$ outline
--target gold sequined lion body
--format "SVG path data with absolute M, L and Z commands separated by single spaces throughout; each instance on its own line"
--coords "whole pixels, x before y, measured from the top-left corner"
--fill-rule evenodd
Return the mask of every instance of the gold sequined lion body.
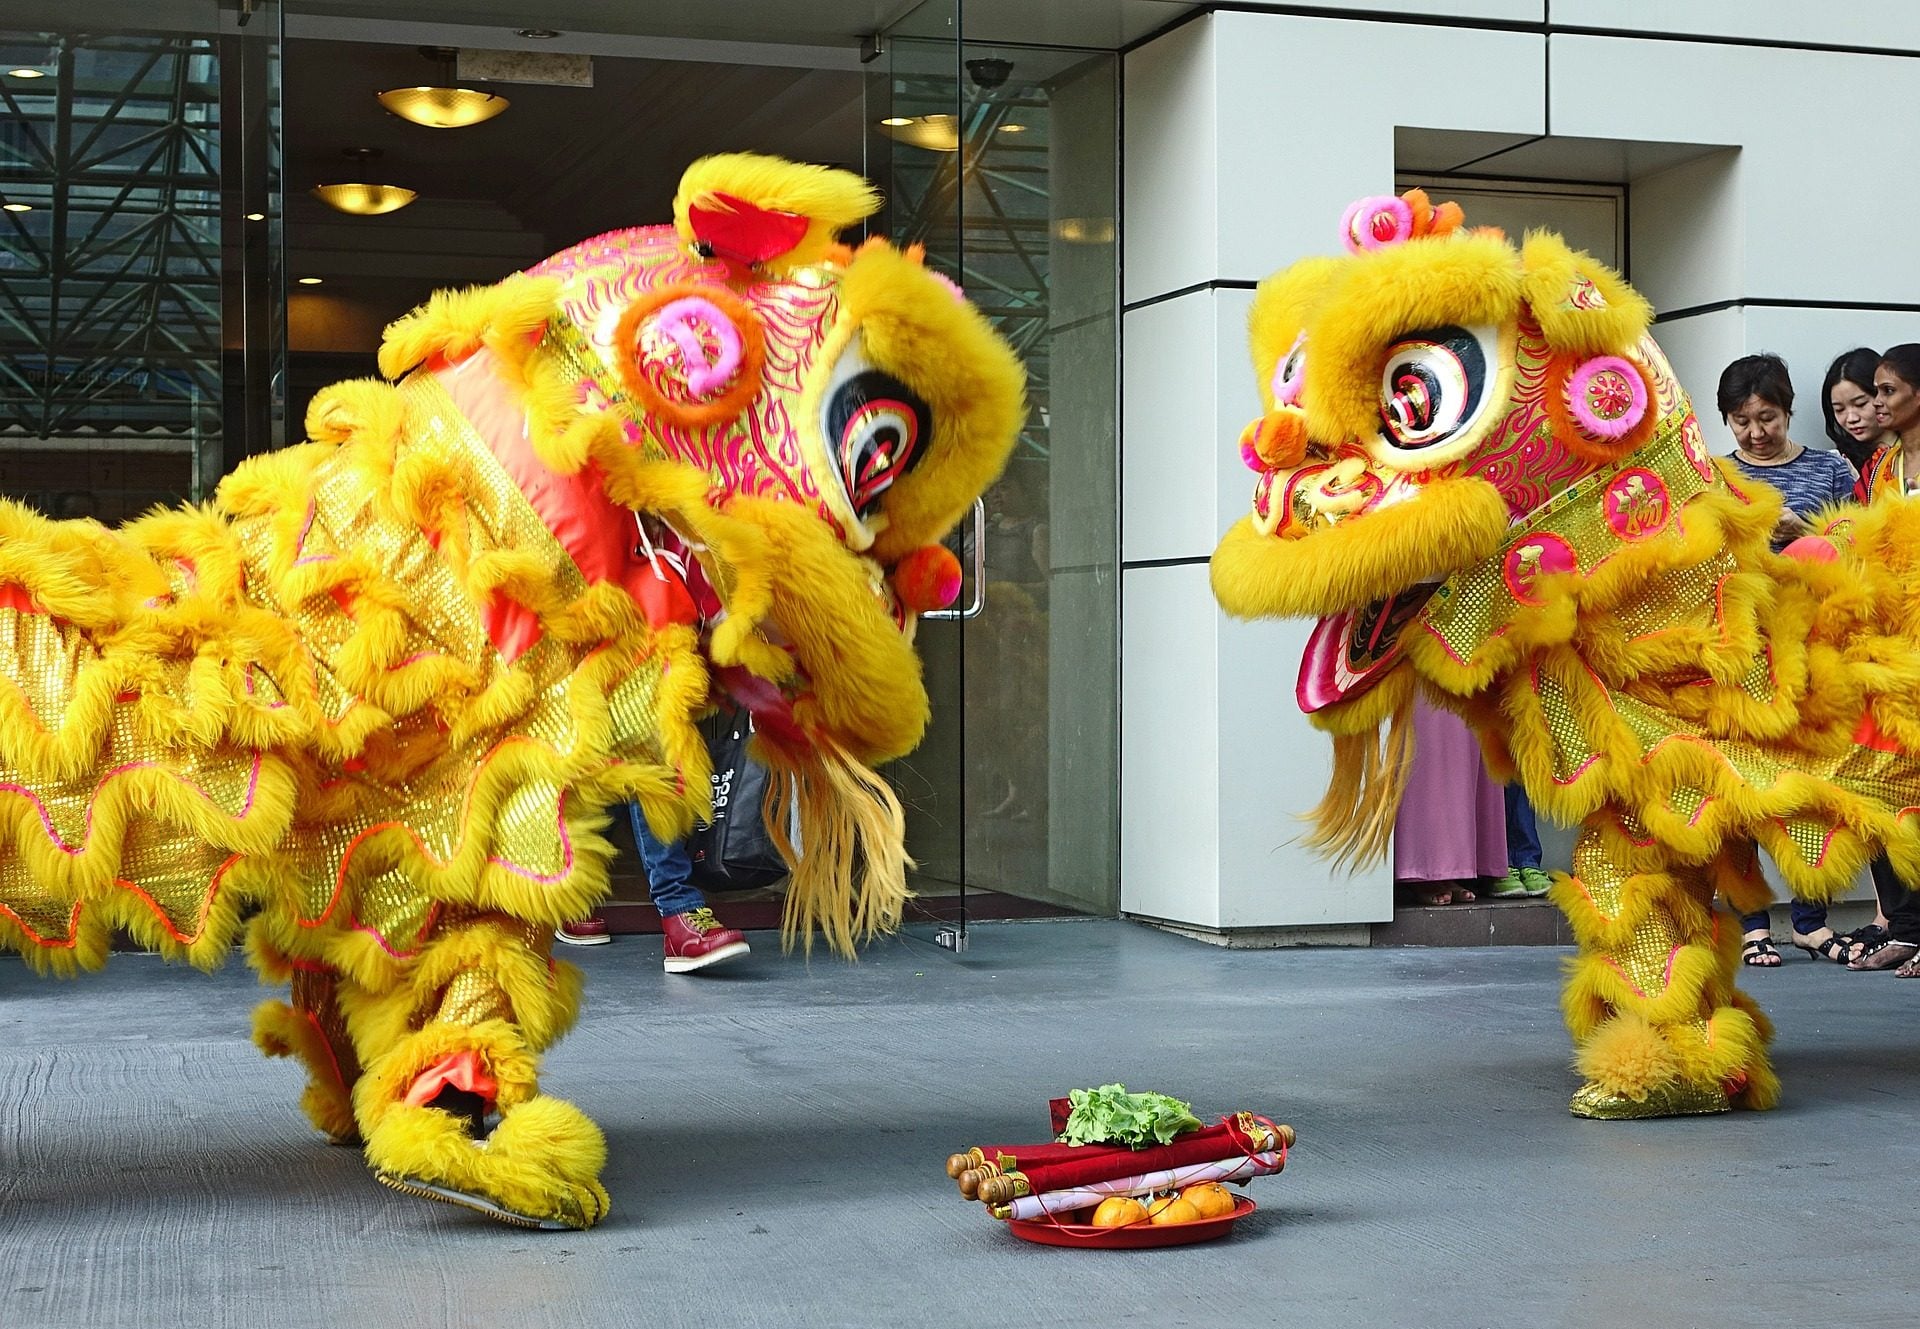
M 839 951 L 898 921 L 905 890 L 900 807 L 869 767 L 914 747 L 928 714 L 912 637 L 915 613 L 952 597 L 958 564 L 936 542 L 1004 463 L 1025 413 L 1019 363 L 952 284 L 883 242 L 848 251 L 833 236 L 878 205 L 867 183 L 845 173 L 739 154 L 697 162 L 682 180 L 674 223 L 598 236 L 496 286 L 440 296 L 388 330 L 378 379 L 329 388 L 308 412 L 309 442 L 246 462 L 207 506 L 156 513 L 118 530 L 0 507 L 0 938 L 45 971 L 100 966 L 118 927 L 173 957 L 212 967 L 245 929 L 248 961 L 292 992 L 255 1012 L 256 1042 L 306 1064 L 305 1112 L 331 1138 L 362 1141 L 382 1181 L 527 1226 L 589 1226 L 606 1212 L 601 1132 L 576 1107 L 538 1091 L 537 1056 L 576 1016 L 580 975 L 549 957 L 552 928 L 585 915 L 606 893 L 606 809 L 636 799 L 658 834 L 677 837 L 708 809 L 708 758 L 693 724 L 722 687 L 754 710 L 782 812 L 795 808 L 806 854 L 794 858 L 788 936 L 822 934 Z
M 1263 282 L 1250 317 L 1253 355 L 1266 409 L 1241 440 L 1257 478 L 1253 512 L 1230 529 L 1211 563 L 1215 595 L 1236 616 L 1320 616 L 1301 664 L 1296 698 L 1315 724 L 1334 735 L 1335 773 L 1312 838 L 1337 856 L 1372 858 L 1384 850 L 1403 788 L 1415 689 L 1468 720 L 1497 779 L 1518 779 L 1541 812 L 1581 828 L 1571 868 L 1552 891 L 1580 943 L 1562 1002 L 1584 1083 L 1571 1102 L 1577 1115 L 1618 1118 L 1770 1107 L 1778 1097 L 1764 1015 L 1733 983 L 1741 930 L 1714 901 L 1753 911 L 1769 899 L 1754 846 L 1763 846 L 1797 893 L 1818 901 L 1846 887 L 1879 850 L 1907 877 L 1920 868 L 1920 650 L 1919 509 L 1898 501 L 1829 514 L 1810 560 L 1770 553 L 1780 497 L 1709 456 L 1688 400 L 1648 332 L 1652 311 L 1620 277 L 1550 234 L 1532 234 L 1517 248 L 1497 232 L 1464 230 L 1459 210 L 1412 194 L 1357 203 L 1345 218 L 1346 257 L 1305 260 Z

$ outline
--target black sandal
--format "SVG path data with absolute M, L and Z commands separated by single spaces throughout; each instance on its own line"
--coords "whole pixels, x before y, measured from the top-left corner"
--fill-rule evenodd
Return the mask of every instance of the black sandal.
M 1749 967 L 1778 967 L 1781 962 L 1781 957 L 1771 937 L 1746 939 L 1742 951 L 1742 963 Z
M 1828 939 L 1816 945 L 1798 940 L 1799 934 L 1795 934 L 1791 944 L 1814 959 L 1825 959 L 1840 965 L 1845 965 L 1860 957 L 1853 952 L 1853 941 L 1830 931 Z
M 1838 934 L 1841 940 L 1849 945 L 1861 948 L 1856 959 L 1878 949 L 1891 939 L 1891 934 L 1887 929 L 1871 922 L 1847 933 Z

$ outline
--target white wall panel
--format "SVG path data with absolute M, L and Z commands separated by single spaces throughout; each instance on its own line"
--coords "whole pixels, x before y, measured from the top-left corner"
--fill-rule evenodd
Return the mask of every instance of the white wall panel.
M 1300 842 L 1307 825 L 1300 816 L 1320 800 L 1331 772 L 1331 738 L 1312 727 L 1295 701 L 1295 682 L 1312 623 L 1298 620 L 1241 623 L 1222 617 L 1219 633 L 1220 875 L 1220 924 L 1224 929 L 1384 921 L 1392 916 L 1391 860 L 1353 874 L 1335 868 Z
M 1129 569 L 1122 573 L 1121 798 L 1121 910 L 1210 928 L 1220 925 L 1219 817 L 1221 772 L 1215 629 L 1220 615 L 1209 592 L 1205 565 L 1189 564 L 1170 567 Z
M 1195 20 L 1124 57 L 1122 74 L 1123 230 L 1123 300 L 1130 303 L 1215 279 L 1220 273 L 1216 241 L 1218 140 L 1214 49 L 1215 16 Z
M 1916 27 L 1913 0 L 1849 0 L 1843 4 L 1819 4 L 1798 0 L 1553 0 L 1550 17 L 1556 26 L 1601 27 L 1643 32 L 1663 32 L 1718 37 L 1920 50 L 1920 27 Z
M 1729 149 L 1633 180 L 1628 197 L 1630 280 L 1658 311 L 1672 312 L 1745 296 L 1744 240 L 1747 216 L 1740 190 L 1742 152 Z
M 1867 131 L 1874 121 L 1897 125 L 1902 108 L 1920 105 L 1920 59 L 1653 40 L 1559 35 L 1552 40 L 1552 127 L 1557 135 L 1739 145 L 1738 190 L 1741 224 L 1738 232 L 1720 235 L 1702 226 L 1700 246 L 1720 245 L 1736 254 L 1744 295 L 1825 300 L 1906 300 L 1920 287 L 1920 246 L 1877 243 L 1920 210 L 1920 173 L 1900 170 L 1873 172 Z M 1684 199 L 1676 199 L 1676 225 L 1684 223 Z M 1636 273 L 1643 259 L 1638 244 L 1633 248 Z
M 1122 426 L 1122 562 L 1209 555 L 1223 527 L 1218 515 L 1219 386 L 1232 366 L 1235 348 L 1221 339 L 1215 294 L 1205 290 L 1125 313 Z
M 1355 197 L 1393 192 L 1395 125 L 1530 134 L 1544 131 L 1546 40 L 1540 35 L 1423 24 L 1395 24 L 1221 11 L 1210 20 L 1217 34 L 1217 86 L 1220 99 L 1217 176 L 1218 276 L 1255 279 L 1306 254 L 1337 252 L 1339 216 Z

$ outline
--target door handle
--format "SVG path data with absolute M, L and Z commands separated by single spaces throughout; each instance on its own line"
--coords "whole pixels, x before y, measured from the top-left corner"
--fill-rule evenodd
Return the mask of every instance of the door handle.
M 980 616 L 985 606 L 985 520 L 983 499 L 977 497 L 973 502 L 971 515 L 973 530 L 972 556 L 973 586 L 970 601 L 965 609 L 952 608 L 924 612 L 918 617 L 929 620 L 971 620 Z

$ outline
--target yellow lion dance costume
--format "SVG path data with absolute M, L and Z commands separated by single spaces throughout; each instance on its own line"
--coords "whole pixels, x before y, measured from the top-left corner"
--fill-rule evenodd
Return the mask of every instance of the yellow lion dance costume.
M 606 893 L 605 808 L 637 798 L 658 834 L 677 837 L 707 810 L 709 761 L 693 725 L 718 683 L 755 710 L 780 812 L 797 805 L 802 839 L 786 916 L 788 939 L 819 929 L 838 951 L 897 923 L 906 894 L 900 808 L 869 766 L 914 748 L 929 716 L 911 638 L 916 612 L 952 599 L 959 568 L 935 543 L 1002 467 L 1025 413 L 1017 359 L 951 283 L 878 240 L 851 252 L 833 238 L 878 206 L 867 182 L 843 172 L 738 154 L 696 162 L 681 181 L 673 224 L 616 232 L 587 241 L 493 287 L 440 296 L 387 332 L 378 380 L 342 383 L 313 402 L 307 443 L 245 463 L 206 507 L 159 512 L 117 531 L 0 507 L 0 938 L 45 971 L 101 966 L 115 927 L 202 967 L 221 962 L 250 910 L 246 954 L 263 979 L 292 989 L 255 1012 L 258 1045 L 306 1064 L 305 1113 L 336 1142 L 358 1139 L 382 1182 L 530 1227 L 588 1227 L 607 1212 L 602 1133 L 578 1108 L 538 1091 L 537 1057 L 575 1018 L 581 976 L 549 958 L 552 927 L 587 913 Z M 685 578 L 663 570 L 663 544 L 687 557 Z
M 1300 668 L 1298 702 L 1335 740 L 1335 775 L 1310 838 L 1337 857 L 1375 859 L 1387 845 L 1410 751 L 1414 689 L 1466 718 L 1496 779 L 1519 779 L 1539 810 L 1582 828 L 1571 867 L 1553 890 L 1580 943 L 1562 1001 L 1583 1083 L 1570 1105 L 1582 1117 L 1631 1118 L 1773 1106 L 1780 1090 L 1765 1053 L 1769 1024 L 1733 981 L 1741 929 L 1714 901 L 1753 911 L 1769 900 L 1754 845 L 1764 846 L 1798 894 L 1818 901 L 1844 888 L 1878 850 L 1909 880 L 1920 874 L 1920 589 L 1920 507 L 1897 501 L 1832 513 L 1809 561 L 1768 552 L 1780 499 L 1709 456 L 1688 400 L 1648 332 L 1651 309 L 1621 278 L 1551 234 L 1531 233 L 1517 249 L 1496 231 L 1466 231 L 1458 208 L 1412 193 L 1357 202 L 1345 217 L 1346 257 L 1305 259 L 1262 283 L 1251 314 L 1251 344 L 1266 411 L 1242 436 L 1242 453 L 1258 474 L 1252 512 L 1229 531 L 1212 559 L 1212 585 L 1222 606 L 1237 616 L 1320 616 Z

